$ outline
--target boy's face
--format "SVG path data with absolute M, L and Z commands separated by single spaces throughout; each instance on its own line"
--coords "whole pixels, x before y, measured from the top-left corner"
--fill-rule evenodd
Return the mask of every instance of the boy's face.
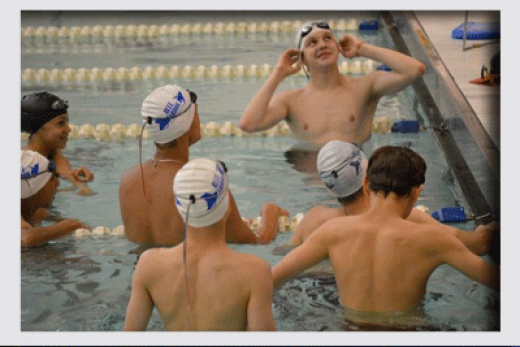
M 331 31 L 329 30 L 317 28 L 314 28 L 304 39 L 301 49 L 303 62 L 307 64 L 323 66 L 334 64 L 337 64 L 339 54 L 338 45 Z
M 37 135 L 41 137 L 42 141 L 47 144 L 51 144 L 53 148 L 59 148 L 61 149 L 65 147 L 67 143 L 69 132 L 70 134 L 71 129 L 69 125 L 69 118 L 68 113 L 65 113 L 52 119 L 43 125 L 36 133 Z

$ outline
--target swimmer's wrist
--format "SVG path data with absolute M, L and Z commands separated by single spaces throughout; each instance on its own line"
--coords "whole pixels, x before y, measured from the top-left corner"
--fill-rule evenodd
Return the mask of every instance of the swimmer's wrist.
M 363 56 L 365 56 L 361 54 L 360 51 L 363 45 L 367 43 L 363 41 L 358 45 L 357 51 L 356 49 L 356 54 L 358 57 Z
M 273 71 L 271 75 L 272 78 L 275 78 L 279 80 L 278 82 L 280 82 L 288 76 L 288 74 L 283 72 L 283 70 L 282 68 L 278 66 L 274 66 L 273 69 Z

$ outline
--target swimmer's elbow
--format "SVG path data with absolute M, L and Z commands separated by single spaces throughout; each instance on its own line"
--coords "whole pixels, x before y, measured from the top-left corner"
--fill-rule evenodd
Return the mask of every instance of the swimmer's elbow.
M 423 63 L 419 62 L 418 63 L 415 69 L 414 74 L 415 79 L 417 79 L 421 77 L 425 72 L 426 67 L 425 66 Z
M 245 132 L 250 133 L 254 132 L 256 130 L 254 126 L 249 122 L 248 122 L 243 118 L 239 121 L 238 126 L 241 130 Z
M 30 246 L 32 245 L 30 239 L 31 238 L 27 236 L 25 237 L 22 236 L 21 241 L 21 246 L 26 247 Z
M 22 230 L 21 242 L 21 246 L 26 247 L 31 247 L 39 245 L 41 241 L 34 232 L 31 232 L 31 230 Z

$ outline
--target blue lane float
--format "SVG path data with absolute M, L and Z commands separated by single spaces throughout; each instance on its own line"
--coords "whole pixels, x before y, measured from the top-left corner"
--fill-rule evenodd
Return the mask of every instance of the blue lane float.
M 440 222 L 446 223 L 467 222 L 467 217 L 465 211 L 463 207 L 444 207 L 435 212 L 431 213 L 433 218 Z
M 414 120 L 401 120 L 403 121 L 398 121 L 392 124 L 391 131 L 393 133 L 418 133 L 420 130 L 420 124 L 418 121 Z
M 379 24 L 377 20 L 374 20 L 370 21 L 362 21 L 364 22 L 360 23 L 359 28 L 360 31 L 377 31 L 379 28 Z
M 466 31 L 467 33 L 466 40 L 477 40 L 496 39 L 500 38 L 500 22 L 468 22 Z M 452 31 L 451 35 L 453 39 L 464 39 L 464 22 L 458 26 Z

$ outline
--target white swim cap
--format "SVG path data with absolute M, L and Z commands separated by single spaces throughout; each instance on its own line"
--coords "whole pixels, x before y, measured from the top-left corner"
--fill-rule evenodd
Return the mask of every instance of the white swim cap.
M 366 156 L 359 147 L 351 143 L 334 140 L 324 145 L 319 152 L 317 158 L 317 167 L 320 177 L 329 190 L 337 197 L 346 197 L 358 191 L 362 186 L 368 163 Z
M 174 179 L 173 189 L 176 199 L 176 206 L 184 221 L 186 222 L 186 215 L 191 196 L 195 197 L 195 202 L 191 202 L 188 220 L 188 225 L 195 227 L 204 227 L 214 224 L 222 219 L 227 211 L 229 204 L 228 183 L 227 170 L 224 165 L 205 158 L 198 158 L 187 163 L 178 171 Z
M 39 153 L 31 150 L 21 150 L 21 198 L 24 199 L 28 198 L 38 193 L 47 183 L 55 170 L 55 165 L 45 157 Z
M 175 85 L 167 85 L 156 89 L 143 101 L 141 113 L 144 120 L 147 123 L 145 128 L 156 143 L 162 144 L 170 142 L 178 138 L 184 134 L 190 129 L 195 113 L 195 108 L 194 104 L 196 100 L 195 94 Z
M 295 44 L 298 49 L 301 49 L 302 46 L 304 46 L 305 39 L 312 31 L 323 30 L 331 31 L 330 27 L 327 22 L 321 21 L 308 21 L 307 23 L 306 21 L 298 31 L 295 38 Z

